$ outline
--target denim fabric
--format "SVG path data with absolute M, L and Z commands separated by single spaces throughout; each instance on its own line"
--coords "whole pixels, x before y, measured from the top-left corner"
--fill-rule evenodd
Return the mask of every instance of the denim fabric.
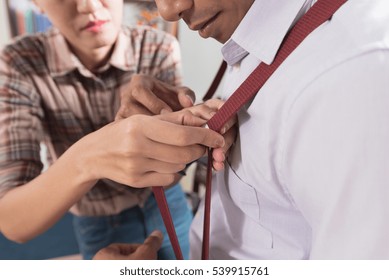
M 164 235 L 164 240 L 161 248 L 158 253 L 158 259 L 176 259 L 172 248 L 161 216 L 155 200 L 154 196 L 150 195 L 143 208 L 138 206 L 128 209 L 116 215 L 95 217 L 75 216 L 73 221 L 75 233 L 78 241 L 81 253 L 84 259 L 91 259 L 98 250 L 112 243 L 143 243 L 144 240 L 153 230 L 158 229 L 162 231 Z M 189 208 L 187 201 L 180 185 L 178 184 L 173 187 L 165 191 L 167 199 L 182 251 L 185 259 L 189 259 L 189 229 L 192 219 L 192 213 Z

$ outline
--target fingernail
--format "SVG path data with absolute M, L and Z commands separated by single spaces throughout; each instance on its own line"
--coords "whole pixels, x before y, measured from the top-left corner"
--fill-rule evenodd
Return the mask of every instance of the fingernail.
M 163 235 L 161 231 L 157 230 L 153 231 L 150 235 L 150 236 L 154 236 L 159 238 L 163 238 Z
M 219 147 L 223 147 L 225 144 L 224 138 L 220 138 L 222 139 L 217 139 L 216 142 L 216 146 Z
M 187 97 L 193 105 L 195 102 L 195 101 L 191 95 L 186 95 L 186 99 Z
M 222 134 L 224 134 L 226 131 L 226 127 L 223 127 L 220 132 Z
M 213 165 L 213 169 L 217 171 L 219 171 L 223 170 L 225 165 L 224 166 L 224 162 L 218 162 L 216 163 L 220 165 L 218 167 L 215 162 Z

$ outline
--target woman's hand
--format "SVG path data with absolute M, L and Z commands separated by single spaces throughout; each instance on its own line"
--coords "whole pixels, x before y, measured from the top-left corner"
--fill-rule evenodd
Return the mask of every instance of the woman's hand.
M 137 74 L 132 77 L 131 81 L 122 92 L 121 97 L 121 105 L 116 116 L 116 120 L 123 119 L 136 114 L 157 115 L 179 110 L 186 108 L 195 115 L 208 121 L 225 102 L 218 99 L 211 99 L 200 105 L 193 106 L 195 99 L 195 95 L 193 91 L 186 87 L 176 87 L 163 82 L 147 75 Z M 225 146 L 214 149 L 212 154 L 213 158 L 213 168 L 217 171 L 222 170 L 230 148 L 234 142 L 237 134 L 237 118 L 234 117 L 223 127 L 220 133 L 225 137 Z
M 108 246 L 98 251 L 92 260 L 157 260 L 157 253 L 161 246 L 162 245 L 163 237 L 162 233 L 159 231 L 154 231 L 144 242 L 143 244 L 125 244 L 115 243 Z
M 115 118 L 116 120 L 123 119 L 136 114 L 157 115 L 166 112 L 178 111 L 180 109 L 193 106 L 195 99 L 195 95 L 193 91 L 186 87 L 173 86 L 147 75 L 137 74 L 132 77 L 130 82 L 126 87 L 121 90 L 121 104 Z
M 208 117 L 206 112 L 213 109 L 205 108 L 200 110 L 198 106 L 196 111 L 185 110 L 156 116 L 138 115 L 114 122 L 86 136 L 70 149 L 78 160 L 75 164 L 80 164 L 78 169 L 83 170 L 88 181 L 106 178 L 122 184 L 137 187 L 147 187 L 157 185 L 168 186 L 178 178 L 178 172 L 184 169 L 187 164 L 203 156 L 206 151 L 206 147 L 217 148 L 223 147 L 225 142 L 224 137 L 218 133 L 202 127 Z M 207 107 L 203 105 L 199 107 Z

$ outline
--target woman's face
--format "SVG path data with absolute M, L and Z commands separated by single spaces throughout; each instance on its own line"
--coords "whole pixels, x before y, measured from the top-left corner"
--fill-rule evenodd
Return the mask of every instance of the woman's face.
M 113 45 L 117 38 L 122 21 L 123 5 L 123 0 L 34 0 L 35 4 L 46 14 L 54 26 L 61 32 L 68 42 L 73 48 L 85 51 L 92 50 Z

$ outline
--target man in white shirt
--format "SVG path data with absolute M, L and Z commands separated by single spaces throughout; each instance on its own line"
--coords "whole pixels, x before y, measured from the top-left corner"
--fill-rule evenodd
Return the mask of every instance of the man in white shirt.
M 253 100 L 238 113 L 239 131 L 235 146 L 231 151 L 225 170 L 215 175 L 212 205 L 210 257 L 214 259 L 389 259 L 389 246 L 387 240 L 389 233 L 389 61 L 389 2 L 385 0 L 348 0 L 331 19 L 318 28 L 296 49 L 267 82 Z M 203 38 L 212 37 L 223 44 L 222 53 L 229 66 L 223 91 L 227 99 L 259 63 L 271 64 L 289 28 L 317 1 L 306 0 L 156 0 L 161 16 L 170 21 L 182 19 Z M 202 229 L 202 213 L 200 209 L 192 226 L 192 258 L 199 258 Z
M 348 0 L 331 19 L 317 29 L 296 49 L 267 82 L 253 100 L 238 113 L 239 132 L 234 147 L 231 151 L 223 172 L 217 172 L 213 184 L 211 224 L 210 258 L 217 259 L 389 259 L 389 247 L 387 240 L 389 233 L 389 124 L 389 2 L 385 0 Z M 222 52 L 228 66 L 223 93 L 227 99 L 259 63 L 271 64 L 287 32 L 295 23 L 316 1 L 306 0 L 156 0 L 161 15 L 168 20 L 184 20 L 190 28 L 197 31 L 204 38 L 212 37 L 223 44 Z M 191 240 L 192 258 L 200 258 L 203 210 L 200 208 L 192 225 Z M 104 251 L 100 258 L 123 258 Z M 136 254 L 136 258 L 147 258 L 148 254 Z

